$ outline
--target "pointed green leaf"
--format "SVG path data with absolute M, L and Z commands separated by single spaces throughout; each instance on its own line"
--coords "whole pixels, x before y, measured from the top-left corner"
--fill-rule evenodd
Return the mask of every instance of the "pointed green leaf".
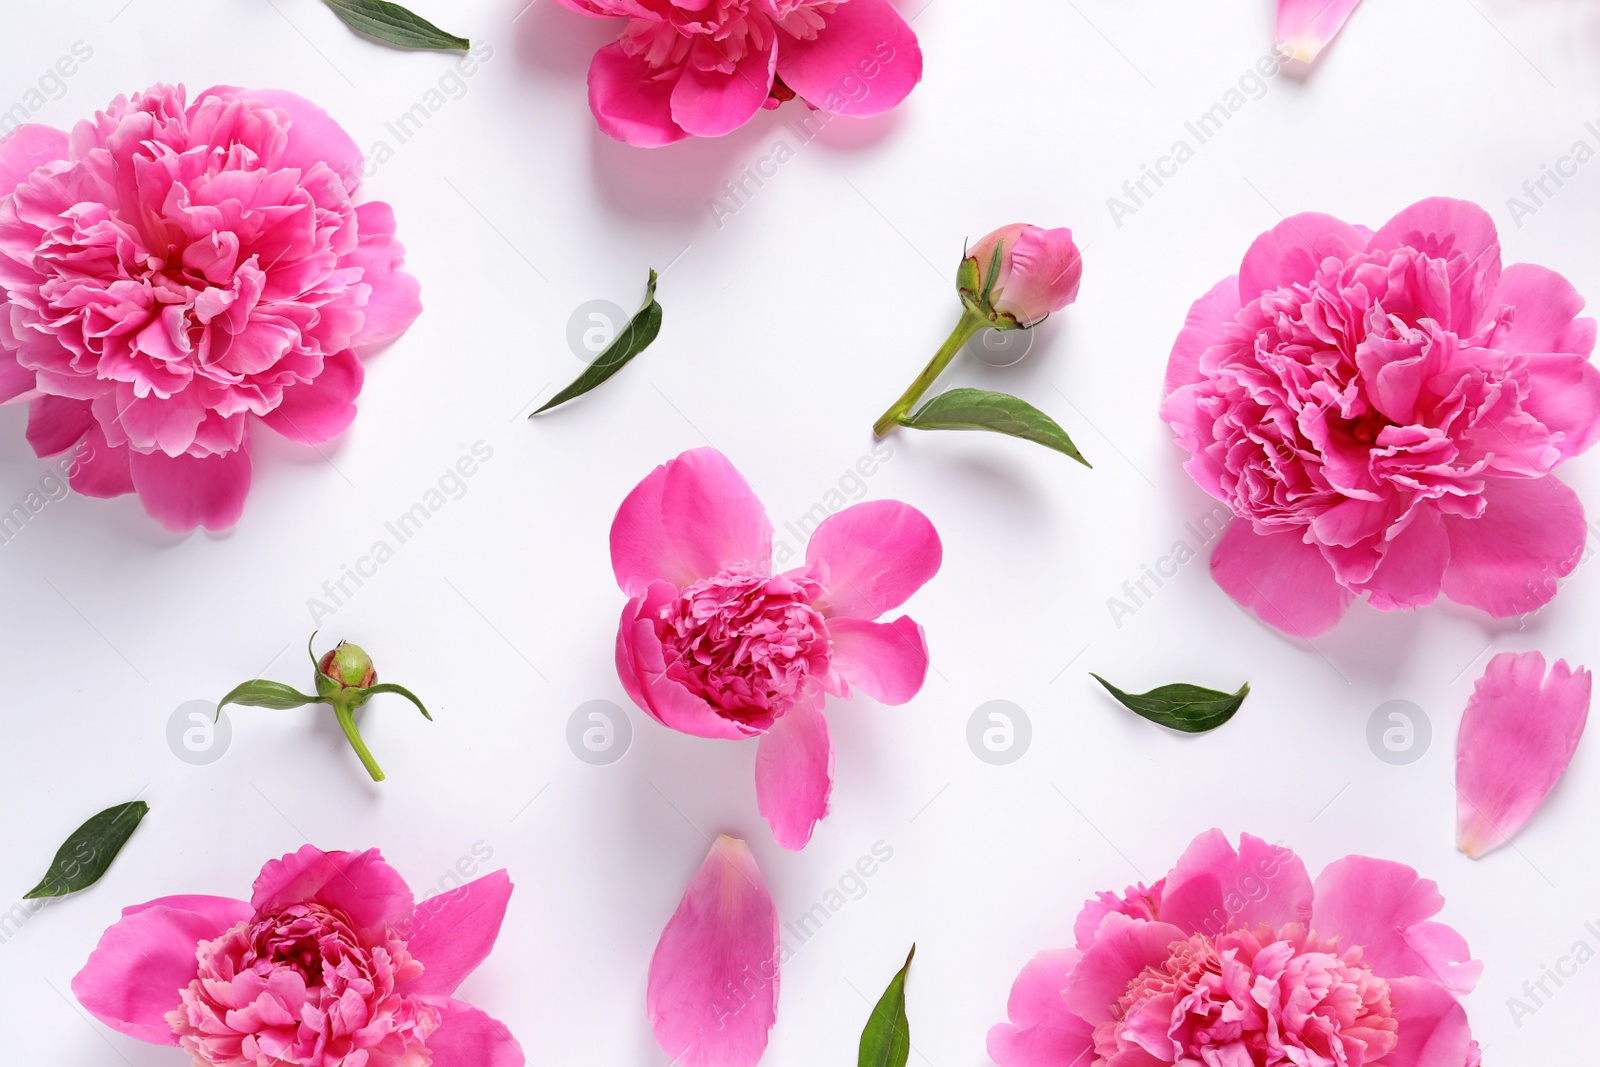
M 218 710 L 231 703 L 247 706 L 284 710 L 322 702 L 322 698 L 303 694 L 286 684 L 264 679 L 255 679 L 240 684 L 227 694 L 218 704 Z
M 93 816 L 69 836 L 57 852 L 47 873 L 37 886 L 25 894 L 24 900 L 61 896 L 90 887 L 101 878 L 150 808 L 145 802 L 135 801 L 109 808 Z
M 1231 694 L 1186 684 L 1167 685 L 1140 695 L 1128 694 L 1097 675 L 1091 674 L 1112 696 L 1126 707 L 1143 717 L 1162 726 L 1188 733 L 1204 733 L 1223 725 L 1235 715 L 1250 692 L 1248 682 L 1238 692 Z
M 904 965 L 891 981 L 870 1015 L 860 1040 L 858 1067 L 906 1067 L 910 1051 L 909 1030 L 905 1004 L 905 985 L 915 952 L 914 944 Z
M 362 690 L 362 702 L 371 695 L 381 693 L 393 693 L 403 696 L 414 704 L 428 720 L 432 721 L 431 715 L 418 697 L 406 688 L 394 683 L 380 683 Z
M 1034 442 L 1069 456 L 1086 466 L 1090 466 L 1065 431 L 1049 416 L 1018 398 L 1007 394 L 971 388 L 955 388 L 936 396 L 915 413 L 901 418 L 900 424 L 909 428 L 927 430 L 986 430 Z
M 470 40 L 446 32 L 400 5 L 383 0 L 325 0 L 328 6 L 351 28 L 359 33 L 402 48 L 432 50 L 466 50 L 470 48 Z
M 663 307 L 654 299 L 659 275 L 652 269 L 649 274 L 645 300 L 641 309 L 603 352 L 581 373 L 577 379 L 530 415 L 530 418 L 584 394 L 601 385 L 657 339 L 663 320 Z

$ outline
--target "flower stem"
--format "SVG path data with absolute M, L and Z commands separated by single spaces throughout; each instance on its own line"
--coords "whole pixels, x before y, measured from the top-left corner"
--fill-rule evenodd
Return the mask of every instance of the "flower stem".
M 353 709 L 344 702 L 334 702 L 336 717 L 347 738 L 366 769 L 374 781 L 380 782 L 385 779 L 385 775 L 368 749 L 357 728 L 353 715 Z
M 955 356 L 966 343 L 989 323 L 987 319 L 970 307 L 964 307 L 962 318 L 944 344 L 902 396 L 874 423 L 874 436 L 883 438 L 902 416 L 906 415 L 934 382 L 946 369 Z

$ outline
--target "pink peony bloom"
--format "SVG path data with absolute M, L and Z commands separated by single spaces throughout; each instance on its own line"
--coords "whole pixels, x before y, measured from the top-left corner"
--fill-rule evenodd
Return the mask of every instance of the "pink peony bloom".
M 40 457 L 75 449 L 71 485 L 86 496 L 109 497 L 136 491 L 147 511 L 171 530 L 228 527 L 240 516 L 251 479 L 250 430 L 256 420 L 297 442 L 321 444 L 349 426 L 364 376 L 360 355 L 399 336 L 420 312 L 417 281 L 400 270 L 403 257 L 390 207 L 380 202 L 354 204 L 363 157 L 349 136 L 321 109 L 292 93 L 216 87 L 187 102 L 183 88 L 158 86 L 131 99 L 121 98 L 70 133 L 30 124 L 0 144 L 0 289 L 9 313 L 0 322 L 0 400 L 31 400 L 27 438 Z
M 1069 228 L 1046 230 L 1030 224 L 1013 224 L 992 232 L 967 251 L 966 258 L 975 270 L 981 288 L 987 284 L 997 246 L 1001 256 L 993 287 L 988 293 L 988 310 L 1022 328 L 1030 328 L 1077 300 L 1084 265 Z
M 922 55 L 914 33 L 888 0 L 557 0 L 564 6 L 592 16 L 627 18 L 620 40 L 596 53 L 589 72 L 589 102 L 600 128 L 614 139 L 652 148 L 693 136 L 719 137 L 740 128 L 762 108 L 773 108 L 797 95 L 813 109 L 861 118 L 886 112 L 902 101 L 922 77 Z
M 1478 859 L 1508 842 L 1530 819 L 1567 770 L 1585 728 L 1591 700 L 1592 676 L 1585 668 L 1574 670 L 1559 660 L 1546 676 L 1546 661 L 1538 651 L 1523 654 L 1503 653 L 1492 658 L 1465 711 L 1457 741 L 1458 848 L 1472 858 Z
M 1303 64 L 1311 64 L 1340 31 L 1361 0 L 1279 0 L 1277 24 L 1277 45 L 1279 52 L 1290 60 Z
M 1363 593 L 1380 610 L 1419 608 L 1442 595 L 1502 618 L 1546 604 L 1580 557 L 1587 533 L 1578 496 L 1551 474 L 1562 461 L 1589 448 L 1600 435 L 1600 371 L 1588 362 L 1596 338 L 1595 320 L 1577 317 L 1585 301 L 1562 276 L 1536 265 L 1502 267 L 1495 226 L 1483 209 L 1461 201 L 1429 199 L 1404 210 L 1375 234 L 1317 213 L 1292 217 L 1254 242 L 1237 274 L 1196 302 L 1170 356 L 1162 414 L 1192 457 L 1185 467 L 1201 487 L 1230 506 L 1236 516 L 1212 556 L 1212 573 L 1227 593 L 1275 627 L 1302 637 L 1324 632 Z
M 1103 893 L 1086 905 L 1075 926 L 1076 945 L 1039 954 L 1022 973 L 1011 991 L 1008 1022 L 991 1029 L 988 1055 L 1002 1067 L 1475 1067 L 1480 1056 L 1457 996 L 1470 991 L 1481 970 L 1458 933 L 1430 919 L 1444 903 L 1434 884 L 1401 864 L 1355 856 L 1336 861 L 1313 884 L 1300 860 L 1289 850 L 1243 834 L 1237 852 L 1219 830 L 1197 837 L 1168 876 L 1153 888 L 1135 887 L 1123 897 Z
M 753 1067 L 761 1058 L 776 1018 L 780 958 L 777 912 L 752 853 L 742 840 L 719 837 L 663 932 L 650 964 L 647 988 L 647 1009 L 657 1042 L 676 1064 L 686 1067 Z
M 487 956 L 498 935 L 512 887 L 503 870 L 415 905 L 409 888 L 377 851 L 326 853 L 309 845 L 263 867 L 249 902 L 212 896 L 170 896 L 124 910 L 122 919 L 108 930 L 71 987 L 82 1005 L 107 1026 L 145 1042 L 182 1047 L 202 1067 L 521 1067 L 525 1057 L 506 1027 L 451 994 Z
M 652 472 L 622 503 L 611 529 L 611 554 L 617 581 L 628 597 L 617 637 L 616 662 L 623 685 L 638 707 L 666 726 L 703 738 L 761 738 L 756 770 L 757 804 L 783 848 L 802 849 L 827 811 L 832 782 L 832 746 L 822 709 L 828 694 L 845 698 L 853 685 L 887 705 L 904 704 L 921 690 L 929 658 L 922 628 L 906 616 L 887 623 L 873 621 L 910 598 L 940 567 L 943 546 L 927 517 L 899 501 L 875 501 L 856 505 L 824 519 L 808 542 L 805 565 L 781 574 L 772 573 L 772 526 L 751 487 L 720 452 L 704 447 L 683 454 Z

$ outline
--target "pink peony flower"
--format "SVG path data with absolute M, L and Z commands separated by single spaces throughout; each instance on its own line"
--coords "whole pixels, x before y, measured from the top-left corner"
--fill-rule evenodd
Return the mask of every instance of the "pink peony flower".
M 512 887 L 503 869 L 416 905 L 406 884 L 376 851 L 326 853 L 309 845 L 263 867 L 249 902 L 210 896 L 170 896 L 124 910 L 122 919 L 108 930 L 71 987 L 84 1007 L 109 1027 L 145 1042 L 182 1047 L 200 1067 L 518 1067 L 525 1062 L 520 1046 L 504 1026 L 451 994 L 487 956 L 498 935 Z
M 773 108 L 797 95 L 810 106 L 833 114 L 860 117 L 882 114 L 901 102 L 922 77 L 922 55 L 914 33 L 888 0 L 558 0 L 564 6 L 592 16 L 627 18 L 620 40 L 596 53 L 589 72 L 589 103 L 601 129 L 616 140 L 653 148 L 692 136 L 720 137 L 744 125 L 762 108 Z
M 1230 506 L 1236 516 L 1210 561 L 1213 575 L 1229 595 L 1279 629 L 1306 637 L 1325 631 L 1363 593 L 1380 610 L 1417 608 L 1443 595 L 1501 618 L 1548 603 L 1580 557 L 1587 533 L 1580 501 L 1552 472 L 1562 461 L 1588 449 L 1600 435 L 1600 371 L 1588 362 L 1596 337 L 1595 320 L 1577 317 L 1585 301 L 1561 275 L 1525 263 L 1502 269 L 1495 224 L 1479 207 L 1460 201 L 1433 198 L 1408 208 L 1375 233 L 1314 213 L 1288 219 L 1252 244 L 1239 273 L 1196 302 L 1170 356 L 1162 414 L 1192 457 L 1186 468 L 1202 488 Z
M 987 285 L 996 250 L 1000 249 L 1000 261 L 993 285 L 977 309 L 1003 325 L 1030 328 L 1073 303 L 1078 296 L 1083 268 L 1081 256 L 1069 228 L 1046 230 L 1030 224 L 1013 224 L 992 232 L 967 251 L 964 267 L 976 276 L 979 286 L 972 294 L 963 289 L 963 297 L 978 297 Z
M 1075 926 L 1076 946 L 1040 953 L 1019 976 L 1011 992 L 1008 1022 L 991 1029 L 988 1055 L 1003 1067 L 1477 1067 L 1480 1056 L 1457 996 L 1470 991 L 1482 969 L 1455 930 L 1429 919 L 1443 905 L 1435 884 L 1400 864 L 1352 855 L 1330 865 L 1314 884 L 1293 852 L 1243 834 L 1237 853 L 1220 830 L 1198 836 L 1165 879 L 1152 888 L 1134 887 L 1124 897 L 1103 893 L 1086 905 Z
M 292 93 L 216 87 L 187 102 L 183 88 L 158 86 L 131 99 L 121 98 L 68 134 L 46 126 L 24 126 L 0 145 L 0 289 L 9 313 L 0 323 L 0 400 L 31 400 L 27 439 L 41 457 L 76 448 L 71 485 L 88 496 L 109 497 L 137 491 L 144 508 L 169 529 L 224 528 L 238 520 L 251 479 L 250 430 L 256 420 L 295 441 L 319 445 L 348 427 L 364 375 L 359 355 L 398 337 L 420 313 L 417 281 L 400 270 L 403 257 L 391 209 L 381 202 L 354 204 L 362 158 L 353 141 L 324 111 Z
M 652 472 L 622 503 L 611 529 L 611 555 L 617 581 L 630 599 L 623 612 L 615 650 L 618 671 L 627 693 L 642 710 L 666 726 L 697 736 L 728 739 L 761 738 L 755 774 L 759 808 L 783 848 L 802 849 L 827 811 L 832 782 L 832 746 L 822 709 L 827 695 L 848 697 L 852 685 L 888 705 L 904 704 L 920 690 L 929 664 L 923 629 L 904 615 L 889 624 L 872 621 L 901 604 L 937 572 L 943 555 L 939 538 L 925 515 L 898 501 L 873 501 L 847 508 L 820 523 L 807 546 L 805 565 L 781 574 L 772 574 L 772 528 L 754 491 L 719 451 L 704 447 L 683 454 Z
M 1278 0 L 1277 45 L 1279 52 L 1292 61 L 1308 65 L 1314 62 L 1323 50 L 1340 31 L 1361 0 Z

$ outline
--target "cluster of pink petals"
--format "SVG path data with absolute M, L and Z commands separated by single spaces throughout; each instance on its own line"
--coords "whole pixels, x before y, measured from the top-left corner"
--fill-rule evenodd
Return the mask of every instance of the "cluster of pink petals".
M 1521 654 L 1503 653 L 1492 658 L 1465 711 L 1457 741 L 1458 848 L 1473 858 L 1479 858 L 1507 843 L 1531 818 L 1568 768 L 1586 725 L 1592 694 L 1592 675 L 1584 668 L 1574 670 L 1560 660 L 1546 673 L 1546 661 L 1538 651 Z
M 147 511 L 170 529 L 223 528 L 238 520 L 251 482 L 250 431 L 256 420 L 297 442 L 322 444 L 348 427 L 364 377 L 360 354 L 397 338 L 420 313 L 417 282 L 403 271 L 393 212 L 383 202 L 355 203 L 363 157 L 349 136 L 321 109 L 292 93 L 215 87 L 188 101 L 184 89 L 161 85 L 113 104 L 70 132 L 25 125 L 0 145 L 0 292 L 8 311 L 0 321 L 0 400 L 31 400 L 27 438 L 41 457 L 74 449 L 70 484 L 86 496 L 109 497 L 136 491 Z
M 922 77 L 922 55 L 914 33 L 888 0 L 558 0 L 564 6 L 589 15 L 628 19 L 620 39 L 596 53 L 589 74 L 589 103 L 601 129 L 616 140 L 653 148 L 691 136 L 720 137 L 744 125 L 759 112 L 797 96 L 810 106 L 837 115 L 864 117 L 884 113 L 901 102 Z
M 1444 903 L 1435 885 L 1401 864 L 1354 856 L 1334 862 L 1314 883 L 1291 851 L 1243 834 L 1237 852 L 1219 830 L 1197 837 L 1168 876 L 1153 887 L 1130 889 L 1125 896 L 1102 893 L 1086 905 L 1075 923 L 1076 945 L 1039 954 L 1022 973 L 1011 991 L 1008 1022 L 990 1030 L 989 1055 L 1001 1067 L 1465 1067 L 1476 1067 L 1481 1060 L 1458 995 L 1469 992 L 1481 970 L 1458 933 L 1431 919 Z
M 1578 317 L 1585 301 L 1562 276 L 1539 266 L 1502 266 L 1495 225 L 1480 207 L 1461 201 L 1431 198 L 1404 210 L 1376 233 L 1315 213 L 1290 218 L 1252 244 L 1240 270 L 1194 304 L 1169 360 L 1163 415 L 1192 457 L 1185 469 L 1236 514 L 1210 561 L 1213 575 L 1234 599 L 1280 630 L 1309 638 L 1331 627 L 1358 595 L 1382 610 L 1420 608 L 1442 595 L 1501 618 L 1546 604 L 1580 557 L 1587 530 L 1579 498 L 1551 472 L 1600 438 L 1600 372 L 1589 362 L 1596 336 L 1594 319 Z
M 1311 64 L 1340 31 L 1362 0 L 1279 0 L 1277 24 L 1277 45 L 1279 52 L 1290 60 L 1303 64 Z
M 520 1046 L 503 1025 L 453 995 L 458 986 L 487 957 L 499 933 L 512 886 L 503 870 L 416 905 L 404 880 L 376 852 L 325 852 L 310 846 L 264 866 L 249 901 L 209 896 L 170 896 L 124 910 L 121 920 L 109 929 L 71 986 L 83 1007 L 111 1028 L 145 1042 L 182 1047 L 202 1067 L 517 1067 L 525 1062 Z
M 724 836 L 717 840 L 663 932 L 649 966 L 647 1008 L 655 1038 L 674 1063 L 686 1067 L 753 1067 L 761 1058 L 776 1018 L 780 956 L 777 912 L 752 853 L 744 842 Z
M 782 574 L 772 574 L 772 526 L 753 490 L 722 453 L 705 447 L 683 454 L 649 474 L 623 501 L 610 531 L 611 555 L 617 582 L 630 599 L 622 614 L 615 653 L 619 677 L 632 700 L 653 718 L 672 729 L 706 738 L 760 738 L 756 777 L 759 809 L 784 848 L 802 849 L 827 811 L 832 784 L 833 748 L 822 709 L 827 695 L 846 697 L 854 686 L 887 705 L 904 704 L 920 691 L 929 665 L 923 629 L 906 616 L 887 623 L 874 620 L 903 603 L 938 571 L 943 546 L 927 517 L 896 500 L 861 503 L 824 519 L 808 542 L 805 565 Z

